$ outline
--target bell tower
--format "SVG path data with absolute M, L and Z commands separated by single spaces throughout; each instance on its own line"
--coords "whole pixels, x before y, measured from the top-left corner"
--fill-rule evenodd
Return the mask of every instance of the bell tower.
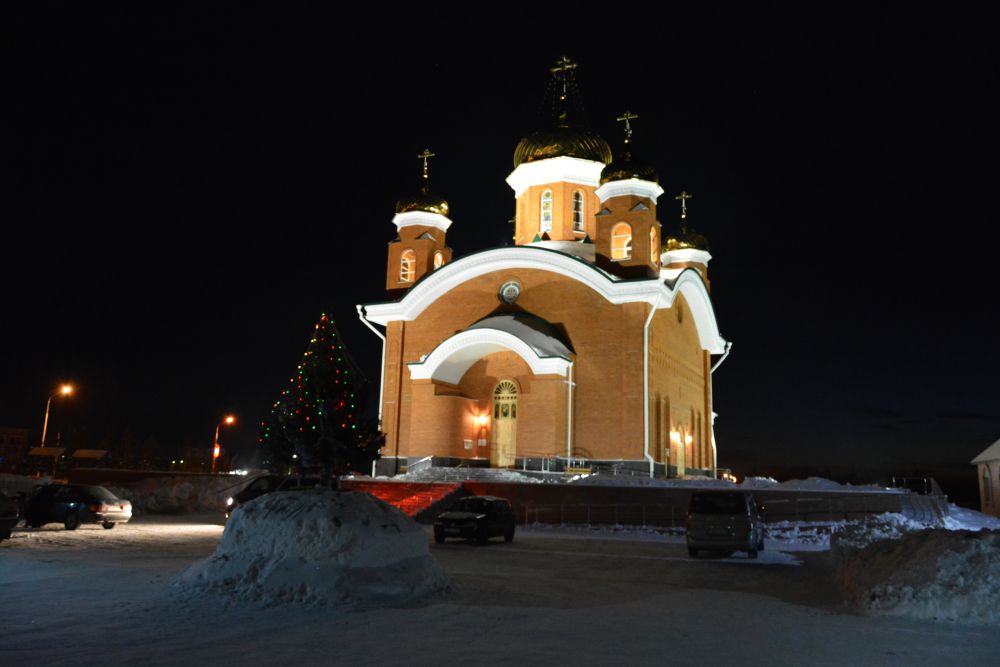
M 428 160 L 435 155 L 426 149 L 417 157 L 423 161 L 422 186 L 418 192 L 397 202 L 393 222 L 396 226 L 398 235 L 388 246 L 386 289 L 388 296 L 399 296 L 424 276 L 449 262 L 452 257 L 452 250 L 446 244 L 446 233 L 452 222 L 449 216 L 449 206 L 446 200 L 431 194 L 429 187 Z
M 656 203 L 663 190 L 658 183 L 658 176 L 652 168 L 640 165 L 633 160 L 631 142 L 632 133 L 631 122 L 639 117 L 627 111 L 618 120 L 624 123 L 625 132 L 624 153 L 620 161 L 608 165 L 601 171 L 600 186 L 595 191 L 601 208 L 596 214 L 596 264 L 610 273 L 627 278 L 655 277 L 659 275 L 661 247 L 661 225 L 656 219 Z

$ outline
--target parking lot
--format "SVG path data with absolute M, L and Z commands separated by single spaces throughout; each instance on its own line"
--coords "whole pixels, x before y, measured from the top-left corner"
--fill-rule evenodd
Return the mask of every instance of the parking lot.
M 245 661 L 255 664 L 384 663 L 437 664 L 446 659 L 495 662 L 604 664 L 649 661 L 704 665 L 708 657 L 723 664 L 933 664 L 977 661 L 991 665 L 1000 641 L 991 628 L 855 615 L 842 602 L 828 552 L 784 553 L 771 542 L 756 562 L 742 557 L 696 560 L 688 558 L 682 538 L 638 531 L 606 532 L 544 528 L 520 529 L 511 545 L 498 539 L 483 547 L 459 541 L 435 546 L 427 533 L 431 551 L 452 578 L 449 594 L 416 607 L 357 610 L 228 606 L 218 598 L 182 596 L 170 585 L 180 570 L 212 553 L 223 531 L 220 516 L 201 515 L 181 517 L 141 516 L 108 532 L 94 525 L 70 532 L 59 526 L 16 531 L 12 540 L 0 543 L 0 605 L 5 664 L 75 666 L 100 658 L 103 664 L 175 665 L 182 662 Z

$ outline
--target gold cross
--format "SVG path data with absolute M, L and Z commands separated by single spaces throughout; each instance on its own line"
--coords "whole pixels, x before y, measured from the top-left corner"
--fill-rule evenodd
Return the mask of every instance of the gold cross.
M 616 120 L 625 124 L 625 144 L 630 143 L 632 132 L 630 121 L 638 118 L 638 116 L 627 110 L 622 116 L 617 118 Z
M 430 152 L 429 148 L 425 148 L 423 152 L 416 157 L 423 160 L 423 178 L 426 182 L 428 179 L 428 159 L 435 156 L 435 153 Z
M 686 207 L 686 200 L 693 198 L 693 195 L 688 194 L 686 191 L 682 191 L 679 195 L 674 198 L 681 201 L 682 209 L 681 218 L 682 220 L 686 219 L 687 214 Z
M 562 84 L 562 89 L 560 97 L 560 101 L 565 101 L 567 98 L 567 82 L 569 74 L 577 67 L 577 64 L 572 62 L 566 55 L 563 55 L 556 61 L 556 65 L 550 68 L 551 74 Z M 566 114 L 564 109 L 563 114 Z

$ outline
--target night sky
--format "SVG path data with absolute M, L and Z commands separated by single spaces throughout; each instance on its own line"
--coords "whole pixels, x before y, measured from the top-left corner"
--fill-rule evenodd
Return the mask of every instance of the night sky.
M 564 52 L 574 59 L 589 123 L 620 152 L 621 130 L 613 118 L 631 109 L 638 155 L 657 166 L 664 189 L 657 215 L 668 232 L 678 228 L 677 192 L 693 192 L 689 220 L 710 241 L 713 297 L 722 332 L 735 346 L 714 378 L 720 465 L 748 473 L 798 467 L 975 473 L 967 461 L 1000 436 L 1000 358 L 995 345 L 996 271 L 996 48 L 983 16 L 918 10 L 913 4 L 818 14 L 786 6 L 692 9 L 620 5 L 595 13 L 498 5 L 494 13 L 465 6 L 301 12 L 284 6 L 107 9 L 33 3 L 3 18 L 6 57 L 4 157 L 11 167 L 3 197 L 0 425 L 40 429 L 47 394 L 63 378 L 76 382 L 79 395 L 54 406 L 52 427 L 69 446 L 96 446 L 129 428 L 139 440 L 153 434 L 168 453 L 186 439 L 208 444 L 220 415 L 232 410 L 241 424 L 223 437 L 232 451 L 249 454 L 256 444 L 256 424 L 291 376 L 322 311 L 331 314 L 377 393 L 379 340 L 357 321 L 354 305 L 383 299 L 386 249 L 396 200 L 419 187 L 419 151 L 432 148 L 431 188 L 451 201 L 453 224 L 447 238 L 457 257 L 510 242 L 515 199 L 505 182 L 519 138 L 545 125 L 543 103 L 551 64 Z

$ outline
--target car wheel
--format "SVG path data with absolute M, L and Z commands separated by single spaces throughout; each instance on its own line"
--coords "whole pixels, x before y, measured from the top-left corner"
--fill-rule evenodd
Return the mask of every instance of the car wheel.
M 72 512 L 67 514 L 64 521 L 64 525 L 67 530 L 76 530 L 80 524 L 78 515 L 74 512 Z
M 514 538 L 515 529 L 512 525 L 504 535 L 505 542 L 510 543 Z
M 434 531 L 434 539 L 437 544 L 441 544 L 445 542 L 445 537 L 443 533 L 439 531 Z
M 758 552 L 756 548 L 752 549 L 747 550 L 747 555 L 749 559 L 757 559 L 758 557 Z
M 487 529 L 484 525 L 477 531 L 476 542 L 482 545 L 487 543 L 489 538 L 489 534 Z
M 694 558 L 698 558 L 700 554 L 699 550 L 697 548 L 691 547 L 689 545 L 688 550 L 689 557 Z
M 102 525 L 103 528 L 109 530 L 114 528 L 116 523 L 112 522 L 103 522 Z

